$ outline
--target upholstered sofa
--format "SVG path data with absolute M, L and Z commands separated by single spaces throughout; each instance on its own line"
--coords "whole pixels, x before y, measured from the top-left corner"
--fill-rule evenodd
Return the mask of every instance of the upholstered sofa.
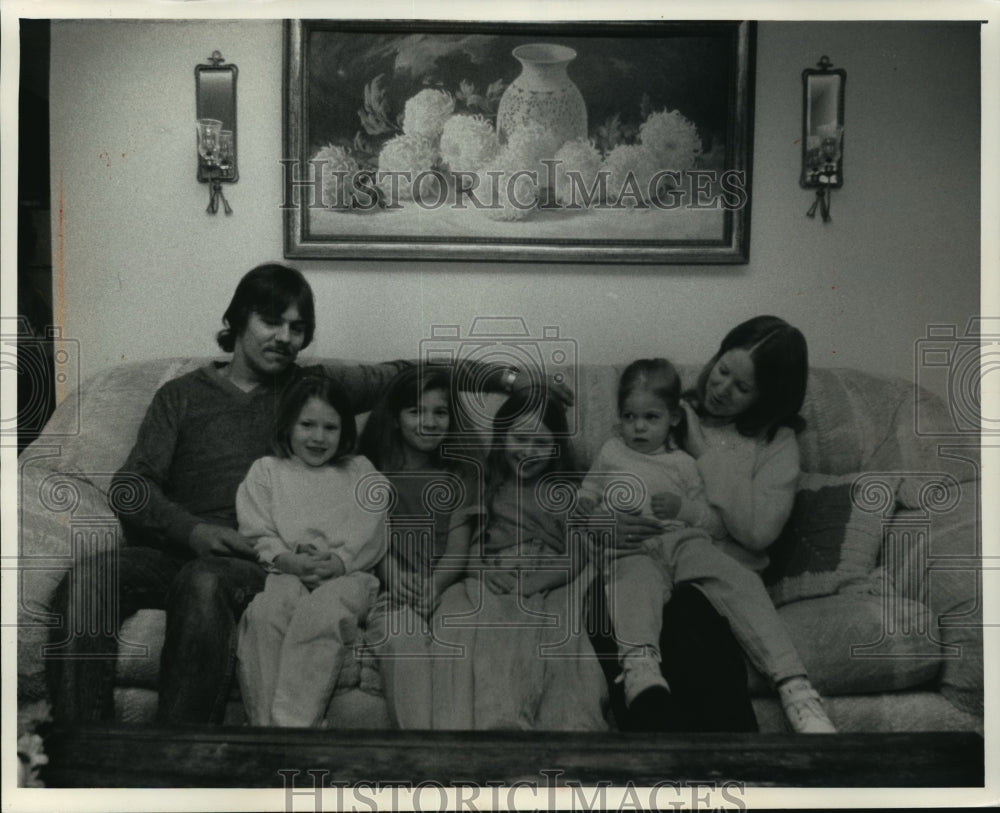
M 793 519 L 775 547 L 766 580 L 834 722 L 844 731 L 982 730 L 983 690 L 980 584 L 978 569 L 980 488 L 978 436 L 959 433 L 943 400 L 903 380 L 878 377 L 848 369 L 813 368 L 803 414 L 808 426 L 800 436 L 804 476 Z M 70 563 L 74 546 L 119 544 L 120 529 L 105 500 L 111 476 L 124 461 L 151 396 L 161 384 L 208 361 L 199 357 L 124 364 L 97 374 L 61 403 L 40 437 L 19 455 L 19 574 L 18 687 L 22 703 L 45 695 L 43 649 L 52 619 L 50 603 L 56 585 Z M 165 613 L 146 609 L 124 622 L 122 640 L 148 646 L 147 655 L 119 660 L 115 715 L 122 721 L 147 721 L 155 711 L 157 674 Z M 571 415 L 575 445 L 586 463 L 614 427 L 614 389 L 621 366 L 582 366 L 569 375 L 577 399 Z M 331 726 L 376 728 L 390 726 L 376 665 L 363 658 L 349 658 L 327 716 Z M 762 731 L 782 731 L 781 713 L 758 674 L 750 674 Z M 241 721 L 241 706 L 235 696 L 227 720 Z M 682 374 L 689 383 L 697 372 L 695 365 L 682 365 Z

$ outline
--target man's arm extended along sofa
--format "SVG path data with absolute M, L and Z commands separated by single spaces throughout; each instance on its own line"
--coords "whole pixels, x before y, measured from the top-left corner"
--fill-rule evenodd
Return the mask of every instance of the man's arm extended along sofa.
M 808 426 L 799 437 L 803 470 L 792 518 L 774 547 L 764 578 L 839 731 L 982 730 L 983 677 L 981 585 L 979 435 L 961 432 L 943 400 L 906 382 L 841 368 L 812 368 L 803 416 Z M 18 458 L 19 585 L 18 682 L 19 700 L 37 699 L 45 694 L 43 650 L 52 620 L 49 602 L 75 550 L 122 543 L 121 529 L 106 503 L 111 476 L 124 462 L 153 393 L 164 382 L 207 362 L 204 357 L 128 363 L 99 373 L 61 403 L 40 436 Z M 124 621 L 115 713 L 123 721 L 149 720 L 155 710 L 158 661 L 164 626 L 164 612 L 147 609 Z M 623 365 L 582 365 L 569 376 L 577 399 L 571 415 L 575 443 L 586 465 L 615 427 L 615 387 Z M 348 660 L 327 716 L 338 727 L 385 727 L 389 724 L 376 667 L 363 657 Z M 762 731 L 781 731 L 783 714 L 759 675 L 750 675 Z M 686 384 L 698 374 L 695 365 L 680 365 Z M 239 702 L 232 703 L 232 721 L 240 720 Z

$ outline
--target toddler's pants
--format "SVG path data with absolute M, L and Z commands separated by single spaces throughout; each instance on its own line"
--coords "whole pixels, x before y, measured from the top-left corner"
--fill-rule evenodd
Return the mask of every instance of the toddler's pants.
M 617 558 L 607 563 L 605 588 L 609 593 L 609 605 L 621 657 L 643 649 L 649 654 L 658 655 L 663 607 L 670 599 L 675 584 L 691 582 L 700 589 L 720 614 L 728 620 L 734 635 L 753 664 L 774 683 L 806 672 L 798 653 L 759 576 L 715 546 L 708 535 L 699 529 L 689 528 L 655 537 L 646 543 L 646 553 Z

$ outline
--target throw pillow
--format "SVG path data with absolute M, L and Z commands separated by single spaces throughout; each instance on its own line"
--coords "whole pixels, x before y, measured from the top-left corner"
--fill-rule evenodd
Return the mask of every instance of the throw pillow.
M 882 515 L 860 509 L 852 496 L 854 482 L 859 475 L 834 476 L 817 474 L 801 475 L 792 513 L 780 536 L 769 549 L 770 563 L 762 575 L 775 606 L 804 599 L 832 595 L 853 584 L 867 582 L 879 556 L 884 519 Z

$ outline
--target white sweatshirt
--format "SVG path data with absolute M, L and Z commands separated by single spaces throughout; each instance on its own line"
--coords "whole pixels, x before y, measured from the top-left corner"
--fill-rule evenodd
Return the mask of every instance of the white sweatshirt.
M 251 540 L 262 563 L 270 566 L 278 554 L 297 551 L 297 546 L 311 544 L 321 550 L 332 550 L 343 561 L 347 573 L 370 570 L 385 554 L 385 513 L 361 505 L 356 494 L 357 482 L 366 475 L 375 475 L 376 470 L 365 456 L 355 456 L 341 466 L 311 467 L 297 458 L 279 458 L 268 456 L 255 461 L 237 491 L 236 504 L 240 533 Z
M 697 460 L 697 467 L 703 480 L 708 501 L 719 512 L 731 539 L 720 543 L 720 547 L 750 568 L 759 571 L 768 565 L 766 550 L 777 538 L 791 514 L 798 480 L 800 461 L 798 442 L 792 429 L 782 426 L 770 443 L 761 438 L 748 438 L 740 435 L 731 423 L 718 427 L 702 425 L 708 449 Z
M 605 489 L 616 479 L 616 474 L 631 474 L 639 478 L 645 490 L 645 496 L 640 511 L 643 516 L 654 517 L 650 504 L 650 498 L 657 493 L 668 491 L 681 496 L 681 506 L 673 526 L 691 526 L 703 528 L 714 538 L 726 537 L 726 529 L 707 501 L 704 487 L 694 459 L 685 451 L 661 449 L 651 454 L 636 451 L 628 447 L 620 437 L 612 437 L 603 445 L 579 489 L 580 496 L 596 503 L 602 503 Z M 671 527 L 671 521 L 666 521 L 665 527 Z

